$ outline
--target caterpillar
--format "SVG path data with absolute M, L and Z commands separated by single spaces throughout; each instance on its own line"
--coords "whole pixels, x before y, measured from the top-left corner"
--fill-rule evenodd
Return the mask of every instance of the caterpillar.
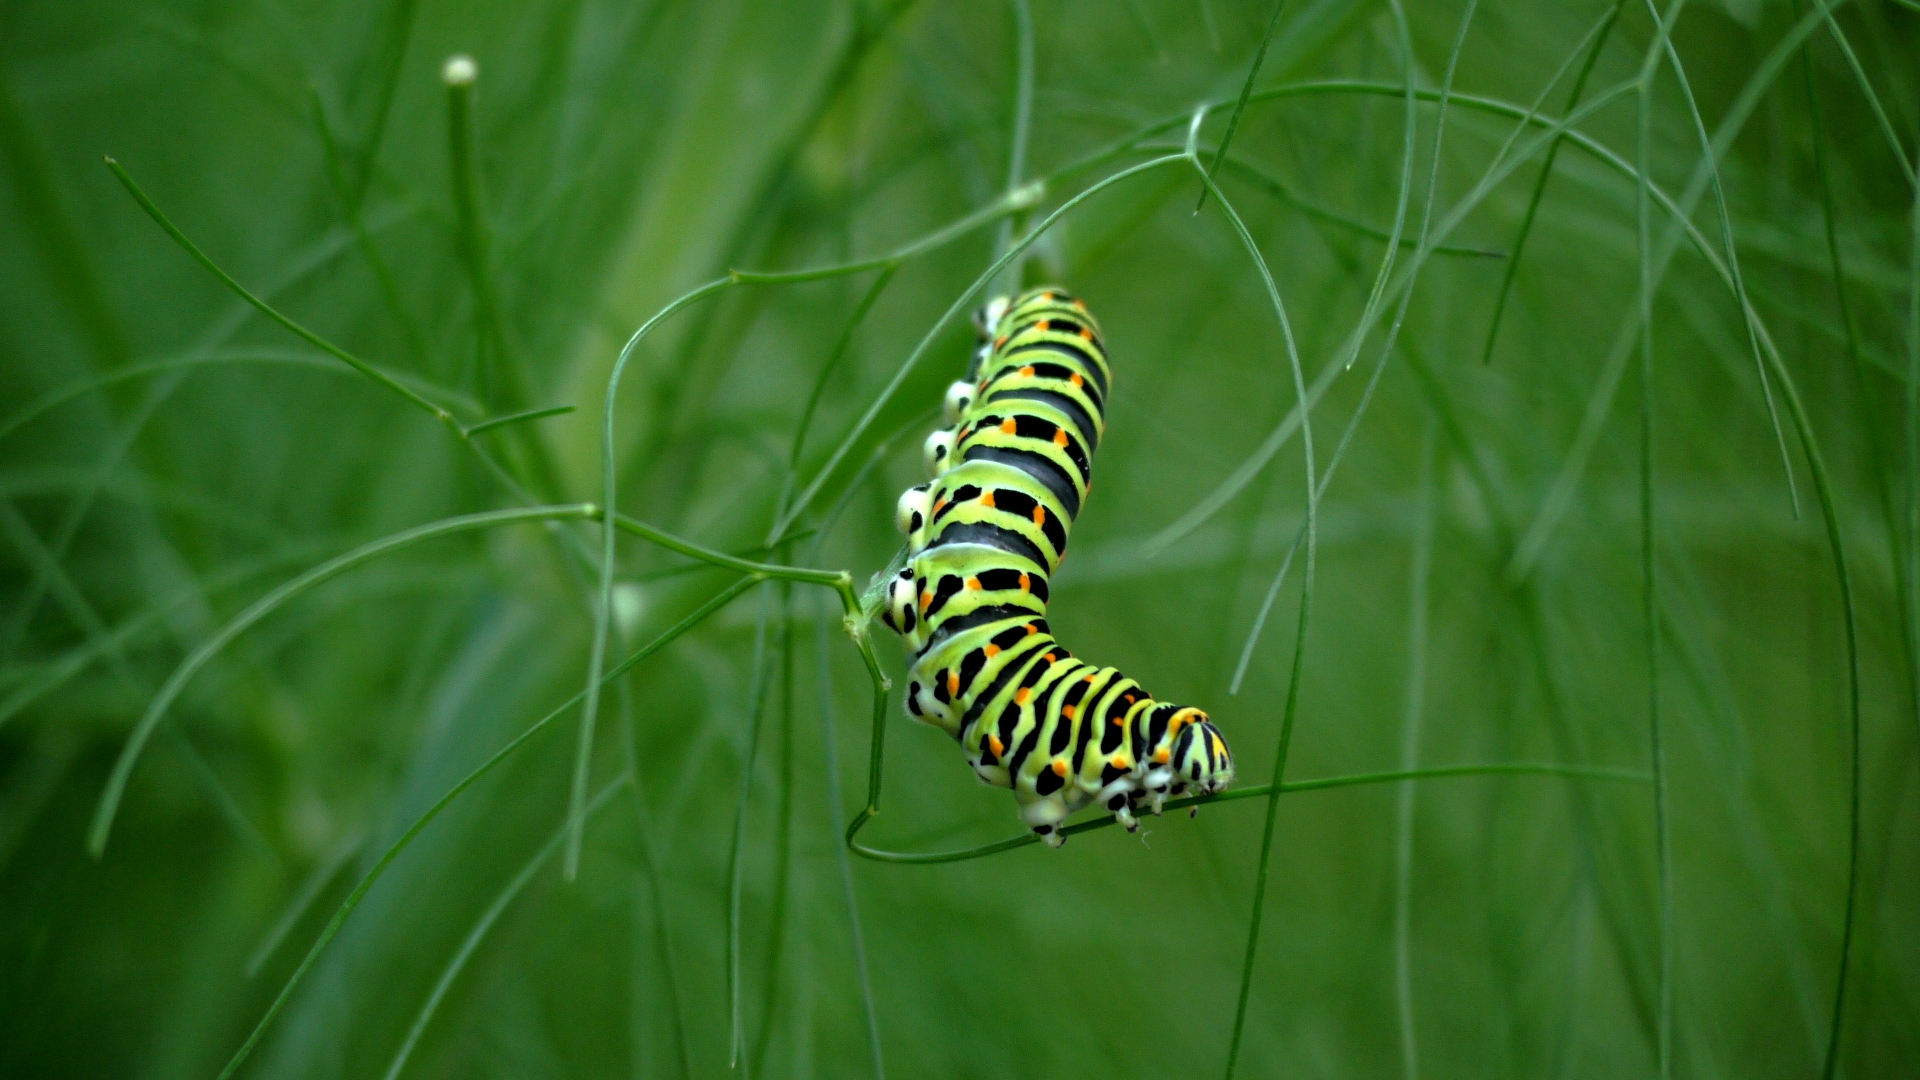
M 1226 788 L 1235 774 L 1227 743 L 1204 711 L 1157 700 L 1120 671 L 1078 660 L 1052 636 L 1046 618 L 1050 579 L 1065 556 L 1069 530 L 1090 493 L 1091 459 L 1104 433 L 1104 406 L 1113 378 L 1099 330 L 1083 302 L 1054 287 L 990 302 L 974 319 L 982 339 L 965 380 L 951 384 L 944 401 L 947 428 L 930 434 L 923 450 L 931 482 L 911 488 L 897 501 L 896 524 L 907 537 L 908 562 L 886 585 L 881 621 L 904 637 L 912 662 L 904 704 L 910 715 L 953 736 L 979 780 L 1014 791 L 1023 822 L 1054 848 L 1064 843 L 1061 821 L 1096 801 L 1132 832 L 1143 804 L 1158 815 L 1165 800 L 1191 789 L 1206 795 Z

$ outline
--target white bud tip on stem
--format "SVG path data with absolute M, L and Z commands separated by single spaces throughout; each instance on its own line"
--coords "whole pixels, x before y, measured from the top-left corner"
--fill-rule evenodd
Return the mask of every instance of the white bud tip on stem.
M 442 78 L 449 87 L 471 86 L 476 80 L 478 72 L 477 63 L 469 56 L 457 53 L 446 61 L 442 70 Z

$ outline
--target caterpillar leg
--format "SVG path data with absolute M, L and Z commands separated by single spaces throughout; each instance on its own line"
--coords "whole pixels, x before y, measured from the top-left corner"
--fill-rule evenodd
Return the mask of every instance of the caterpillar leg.
M 1146 802 L 1155 816 L 1160 816 L 1164 802 L 1170 797 L 1173 780 L 1172 770 L 1161 766 L 1150 771 L 1144 779 L 1142 790 L 1136 794 L 1136 806 L 1142 801 Z
M 1130 832 L 1138 831 L 1139 823 L 1133 813 L 1137 800 L 1137 782 L 1131 774 L 1122 774 L 1098 789 L 1092 798 L 1113 815 L 1116 821 Z
M 886 603 L 881 612 L 882 623 L 901 635 L 911 635 L 918 625 L 917 608 L 917 592 L 913 569 L 909 566 L 901 569 L 887 587 Z
M 1064 844 L 1065 838 L 1060 831 L 1060 824 L 1068 814 L 1067 806 L 1057 793 L 1047 796 L 1029 796 L 1016 790 L 1017 797 L 1021 803 L 1020 814 L 1023 821 L 1051 847 L 1058 848 Z

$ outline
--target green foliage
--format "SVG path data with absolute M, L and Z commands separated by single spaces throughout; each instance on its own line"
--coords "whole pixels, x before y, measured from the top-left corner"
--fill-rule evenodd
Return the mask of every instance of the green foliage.
M 424 4 L 11 4 L 0 18 L 0 1076 L 151 1076 L 902 1076 L 1885 1076 L 1920 1061 L 1920 593 L 1920 16 L 1910 3 L 1526 4 L 1031 2 Z M 1065 283 L 1099 315 L 1117 372 L 1096 486 L 1054 590 L 1053 627 L 1071 647 L 1211 712 L 1233 743 L 1242 785 L 1197 816 L 1153 820 L 1145 843 L 1090 821 L 1057 853 L 1018 833 L 1010 795 L 976 785 L 949 743 L 903 717 L 891 636 L 861 632 L 857 591 L 899 545 L 890 510 L 970 344 L 965 312 L 1018 280 Z M 442 77 L 456 53 L 476 59 L 478 80 Z

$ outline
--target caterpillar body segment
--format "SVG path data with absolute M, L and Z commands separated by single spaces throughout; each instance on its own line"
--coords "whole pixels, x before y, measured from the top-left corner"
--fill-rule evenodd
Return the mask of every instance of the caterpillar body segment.
M 1080 300 L 1048 287 L 990 302 L 975 318 L 983 340 L 966 379 L 950 386 L 944 404 L 949 427 L 928 436 L 924 457 L 931 481 L 902 493 L 895 523 L 908 538 L 909 562 L 889 583 L 881 621 L 902 635 L 913 658 L 905 698 L 909 714 L 954 736 L 981 781 L 1013 789 L 1024 822 L 1054 847 L 1063 842 L 1059 825 L 1071 813 L 1097 802 L 1130 830 L 1138 828 L 1134 812 L 1190 790 L 1206 794 L 1226 788 L 1234 774 L 1226 742 L 1202 710 L 1158 701 L 1125 674 L 1077 659 L 1053 638 L 1045 618 L 1051 577 L 1065 557 L 1070 528 L 1090 493 L 1092 457 L 1105 433 L 1104 407 L 1113 378 L 1097 325 Z

